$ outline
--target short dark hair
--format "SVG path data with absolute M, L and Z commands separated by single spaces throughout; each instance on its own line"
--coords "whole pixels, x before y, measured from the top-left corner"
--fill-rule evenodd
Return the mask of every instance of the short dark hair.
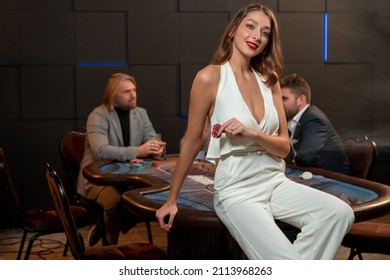
M 307 103 L 311 103 L 311 90 L 309 85 L 306 80 L 302 77 L 295 73 L 284 76 L 280 80 L 280 84 L 281 88 L 286 88 L 284 87 L 291 89 L 291 90 L 296 97 L 303 95 L 307 98 Z

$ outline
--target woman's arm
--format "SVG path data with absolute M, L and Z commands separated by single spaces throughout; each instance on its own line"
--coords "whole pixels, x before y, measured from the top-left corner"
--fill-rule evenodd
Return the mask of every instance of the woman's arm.
M 202 136 L 206 119 L 213 105 L 219 79 L 219 71 L 217 70 L 218 66 L 207 66 L 207 67 L 198 72 L 198 73 L 194 80 L 191 91 L 190 100 L 188 124 L 182 143 L 178 161 L 176 165 L 172 183 L 170 187 L 170 191 L 166 202 L 156 213 L 157 220 L 159 221 L 161 227 L 169 231 L 173 224 L 174 218 L 177 212 L 177 206 L 176 206 L 179 193 L 188 171 L 192 164 L 196 155 L 199 151 L 202 143 Z M 164 220 L 165 216 L 169 216 L 169 220 L 167 224 Z

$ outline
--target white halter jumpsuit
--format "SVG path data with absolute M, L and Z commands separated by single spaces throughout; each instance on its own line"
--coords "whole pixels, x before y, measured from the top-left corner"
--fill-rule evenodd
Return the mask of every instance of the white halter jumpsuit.
M 350 206 L 336 197 L 289 180 L 284 174 L 285 168 L 284 160 L 268 153 L 256 143 L 238 135 L 232 141 L 223 134 L 219 139 L 211 137 L 207 157 L 209 161 L 218 162 L 215 177 L 215 190 L 214 204 L 215 210 L 218 216 L 228 229 L 249 259 L 266 259 L 270 260 L 281 259 L 333 259 L 339 247 L 344 236 L 354 222 L 354 214 Z M 210 121 L 212 128 L 214 124 L 222 124 L 234 117 L 246 126 L 254 128 L 271 135 L 277 135 L 279 124 L 277 112 L 273 102 L 272 92 L 264 83 L 261 76 L 257 73 L 256 77 L 264 100 L 265 114 L 259 125 L 248 108 L 241 95 L 232 70 L 228 62 L 221 66 L 221 74 L 213 114 Z M 293 245 L 278 227 L 273 219 L 281 220 L 301 229 Z

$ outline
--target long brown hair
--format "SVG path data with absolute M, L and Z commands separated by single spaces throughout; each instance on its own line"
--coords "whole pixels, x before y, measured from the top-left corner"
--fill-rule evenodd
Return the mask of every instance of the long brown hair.
M 260 4 L 253 3 L 248 5 L 237 12 L 226 28 L 221 40 L 218 48 L 211 63 L 214 64 L 223 64 L 231 58 L 233 49 L 232 44 L 233 37 L 230 34 L 234 34 L 240 24 L 250 11 L 261 11 L 270 18 L 271 26 L 271 32 L 268 43 L 264 50 L 259 54 L 251 59 L 250 65 L 261 74 L 265 78 L 265 82 L 268 86 L 272 86 L 278 82 L 279 76 L 283 69 L 283 61 L 278 24 L 275 16 L 272 10 Z

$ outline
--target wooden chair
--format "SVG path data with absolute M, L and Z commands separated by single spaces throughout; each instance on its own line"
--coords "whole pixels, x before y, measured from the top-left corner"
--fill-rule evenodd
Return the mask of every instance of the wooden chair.
M 375 141 L 370 140 L 366 135 L 362 137 L 352 137 L 346 138 L 343 142 L 344 148 L 347 154 L 348 159 L 350 164 L 350 175 L 356 177 L 366 179 L 370 179 L 374 169 L 377 160 L 378 154 Z
M 89 243 L 92 247 L 98 240 L 91 238 L 95 236 L 91 233 L 99 227 L 102 232 L 102 240 L 104 245 L 107 244 L 104 232 L 103 208 L 96 203 L 82 196 L 77 193 L 77 180 L 80 168 L 80 164 L 83 157 L 85 147 L 86 131 L 84 130 L 77 131 L 70 131 L 63 136 L 60 142 L 60 153 L 68 178 L 70 186 L 70 190 L 69 190 L 71 201 L 87 209 L 91 217 L 95 217 L 95 225 L 91 230 L 89 237 Z M 150 221 L 146 221 L 146 225 L 149 243 L 153 243 Z
M 89 221 L 93 226 L 90 231 L 89 238 L 89 245 L 94 246 L 99 240 L 100 236 L 94 239 L 93 231 L 99 230 L 104 245 L 107 244 L 104 232 L 103 208 L 98 204 L 93 201 L 86 198 L 77 193 L 77 181 L 81 162 L 83 157 L 85 146 L 86 133 L 85 129 L 69 131 L 61 138 L 59 146 L 60 155 L 66 172 L 69 184 L 68 193 L 67 191 L 70 202 L 83 207 L 87 210 Z
M 21 259 L 28 233 L 32 233 L 33 235 L 28 243 L 27 249 L 25 253 L 24 259 L 29 259 L 33 245 L 36 239 L 41 236 L 56 233 L 63 232 L 63 229 L 60 220 L 53 209 L 30 209 L 26 211 L 23 211 L 17 194 L 3 149 L 0 146 L 0 172 L 5 188 L 9 194 L 14 205 L 16 213 L 18 217 L 20 226 L 23 230 L 23 234 L 17 256 L 17 260 Z M 87 213 L 84 208 L 77 206 L 70 206 L 70 211 L 75 218 L 77 227 L 83 227 L 87 225 Z M 68 246 L 66 244 L 64 251 L 64 256 L 66 255 Z
M 63 227 L 69 243 L 72 254 L 75 259 L 104 260 L 142 260 L 167 259 L 166 254 L 160 249 L 154 245 L 149 243 L 138 243 L 97 247 L 85 248 L 82 236 L 77 230 L 73 216 L 69 206 L 69 202 L 60 178 L 48 163 L 46 166 L 46 177 L 48 184 L 54 203 L 57 215 L 60 217 Z
M 350 253 L 348 259 L 353 259 L 356 255 L 363 260 L 362 253 L 367 253 L 390 254 L 390 213 L 379 218 L 354 224 L 344 238 L 341 245 L 350 249 Z M 362 137 L 354 138 L 348 138 L 344 141 L 344 145 L 351 167 L 351 176 L 353 176 L 364 179 L 370 179 L 374 169 L 378 155 L 376 145 L 374 141 L 370 140 L 366 135 Z
M 390 214 L 388 214 L 379 218 L 367 221 L 356 223 L 352 226 L 350 230 L 344 238 L 342 242 L 342 246 L 350 248 L 350 253 L 348 259 L 351 260 L 357 255 L 361 261 L 363 258 L 362 253 L 373 253 L 390 255 Z

